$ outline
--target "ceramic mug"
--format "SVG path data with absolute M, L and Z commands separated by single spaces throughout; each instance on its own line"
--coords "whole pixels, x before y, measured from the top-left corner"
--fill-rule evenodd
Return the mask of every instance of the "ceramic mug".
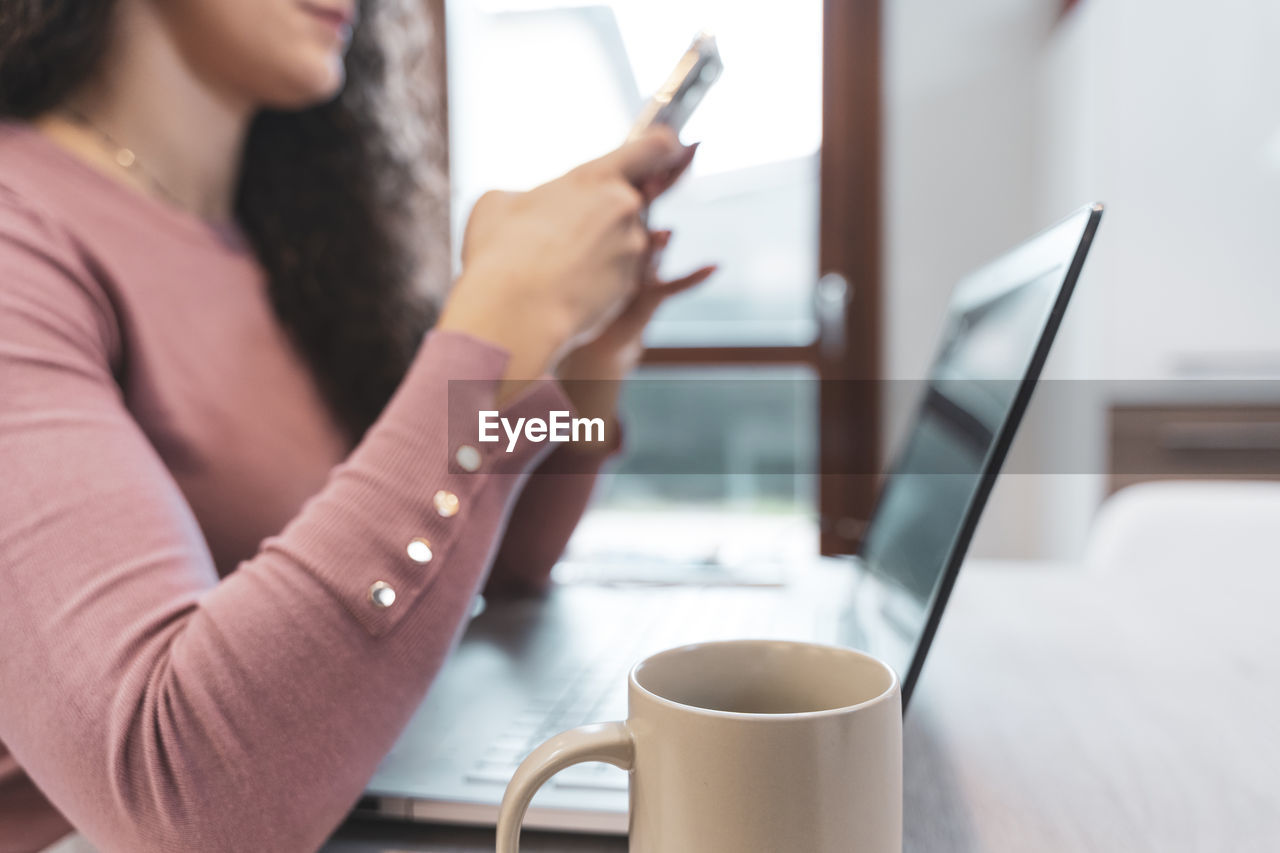
M 875 658 L 850 649 L 800 642 L 765 640 L 741 640 L 690 645 L 658 653 L 635 665 L 629 676 L 629 715 L 626 721 L 588 725 L 559 734 L 534 750 L 519 767 L 505 793 L 498 822 L 497 853 L 517 853 L 521 820 L 536 790 L 558 771 L 585 760 L 607 762 L 630 772 L 630 853 L 900 853 L 902 844 L 902 729 L 900 685 L 892 669 Z

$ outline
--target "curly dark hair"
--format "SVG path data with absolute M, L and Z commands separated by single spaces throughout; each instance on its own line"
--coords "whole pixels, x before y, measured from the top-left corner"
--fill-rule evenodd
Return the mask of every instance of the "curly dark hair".
M 236 199 L 236 216 L 267 275 L 275 313 L 309 364 L 333 413 L 354 441 L 374 422 L 404 374 L 423 332 L 435 321 L 434 302 L 449 282 L 448 203 L 441 87 L 434 61 L 433 34 L 423 0 L 366 0 L 347 57 L 347 82 L 340 95 L 328 103 L 296 112 L 264 111 L 256 117 L 249 132 Z M 115 4 L 112 0 L 0 0 L 0 118 L 31 119 L 60 106 L 97 67 L 106 51 Z

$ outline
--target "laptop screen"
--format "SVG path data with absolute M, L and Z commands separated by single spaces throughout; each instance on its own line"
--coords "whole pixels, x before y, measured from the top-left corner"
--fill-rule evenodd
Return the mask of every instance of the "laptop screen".
M 961 282 L 949 305 L 942 341 L 926 381 L 915 389 L 922 398 L 909 432 L 887 476 L 859 553 L 864 580 L 854 594 L 858 639 L 900 672 L 907 692 L 917 672 L 949 584 L 973 530 L 1062 313 L 1095 221 L 1081 213 Z M 1070 240 L 1050 239 L 1065 228 Z

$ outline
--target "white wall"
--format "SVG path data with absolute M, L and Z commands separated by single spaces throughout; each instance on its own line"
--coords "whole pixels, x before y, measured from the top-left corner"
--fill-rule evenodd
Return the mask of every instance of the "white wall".
M 1108 211 L 1046 375 L 1082 379 L 1164 379 L 1205 375 L 1280 376 L 1280 23 L 1280 4 L 1270 0 L 1084 0 L 1066 19 L 1055 23 L 1057 0 L 984 0 L 954 5 L 932 0 L 905 0 L 888 5 L 888 365 L 892 376 L 919 376 L 927 359 L 949 285 L 961 272 L 1086 201 L 1103 200 Z M 1008 476 L 1000 483 L 974 549 L 987 555 L 1071 556 L 1079 552 L 1101 493 L 1102 476 Z M 1081 384 L 1095 399 L 1048 423 L 1033 414 L 1020 440 L 1021 452 L 1044 452 L 1069 440 L 1093 457 L 1092 470 L 1102 471 L 1108 387 Z
M 922 379 L 931 359 L 951 287 L 962 275 L 1048 224 L 1038 207 L 1039 157 L 1040 71 L 1058 5 L 1056 0 L 972 0 L 963 4 L 937 0 L 902 0 L 885 4 L 886 94 L 886 375 L 893 379 Z M 1026 491 L 1038 488 L 1032 477 L 1005 477 L 996 489 L 973 549 L 986 556 L 1036 553 L 1039 549 L 1035 501 L 1027 501 Z M 901 435 L 905 411 L 891 412 L 887 435 Z
M 1090 111 L 1096 126 L 1095 139 L 1081 141 L 1092 148 L 1094 182 L 1111 201 L 1109 244 L 1102 273 L 1106 282 L 1105 331 L 1101 376 L 1170 379 L 1209 361 L 1224 364 L 1224 373 L 1257 361 L 1280 359 L 1280 286 L 1280 150 L 1280 5 L 1271 0 L 1219 0 L 1213 3 L 1148 0 L 1109 0 L 1089 10 L 1085 59 L 1096 69 L 1089 84 Z

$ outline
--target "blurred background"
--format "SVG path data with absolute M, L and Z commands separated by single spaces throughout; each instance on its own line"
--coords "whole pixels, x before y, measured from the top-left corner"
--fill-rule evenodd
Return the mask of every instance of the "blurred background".
M 1099 503 L 1114 490 L 1145 479 L 1263 476 L 1280 468 L 1280 395 L 1269 381 L 1280 375 L 1280 289 L 1275 284 L 1280 238 L 1280 5 L 1270 0 L 969 0 L 787 0 L 620 0 L 608 3 L 446 0 L 445 16 L 455 238 L 476 198 L 488 188 L 526 189 L 619 144 L 637 111 L 699 29 L 716 33 L 726 70 L 682 134 L 703 143 L 691 173 L 651 214 L 651 223 L 676 230 L 665 265 L 672 274 L 710 260 L 723 266 L 713 281 L 665 307 L 650 331 L 647 365 L 625 394 L 626 450 L 601 485 L 596 507 L 576 537 L 571 556 L 673 553 L 699 561 L 856 548 L 882 470 L 911 412 L 887 394 L 838 395 L 819 379 L 921 380 L 926 374 L 951 288 L 962 275 L 1089 201 L 1105 201 L 1108 211 L 1046 373 L 1070 405 L 1035 400 L 975 541 L 976 555 L 1073 559 L 1080 555 Z M 1069 462 L 1035 464 L 1070 445 Z

